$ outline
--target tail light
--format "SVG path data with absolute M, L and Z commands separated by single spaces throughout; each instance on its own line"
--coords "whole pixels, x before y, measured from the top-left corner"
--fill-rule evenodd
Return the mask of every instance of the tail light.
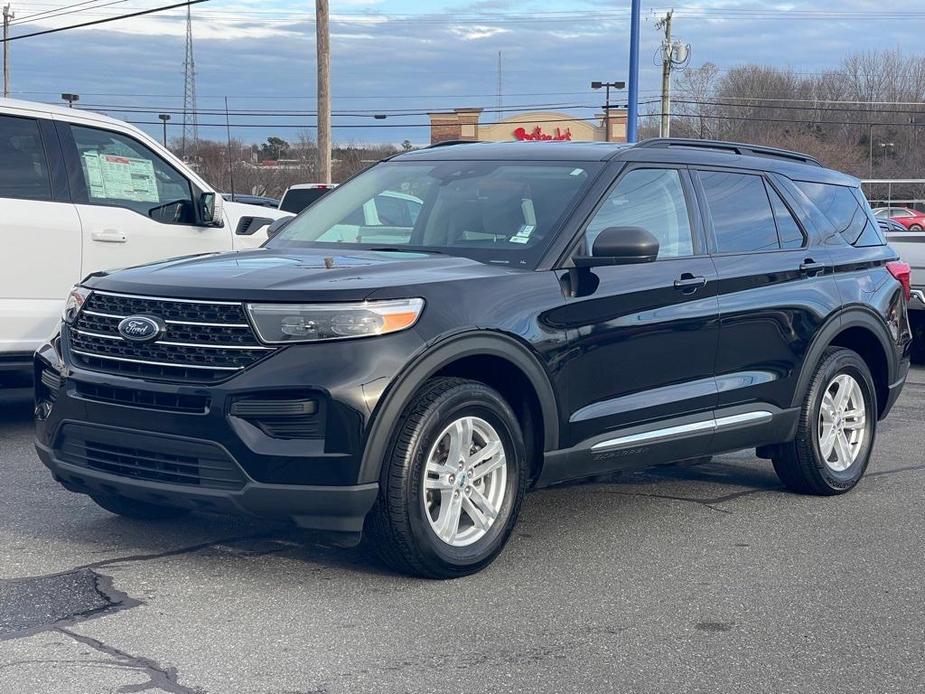
M 902 285 L 906 299 L 909 300 L 911 296 L 911 268 L 909 264 L 901 261 L 893 261 L 886 263 L 886 268 L 895 279 Z

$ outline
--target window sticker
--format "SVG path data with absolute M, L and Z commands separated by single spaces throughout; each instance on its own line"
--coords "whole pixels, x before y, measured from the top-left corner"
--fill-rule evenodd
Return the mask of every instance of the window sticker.
M 114 199 L 141 202 L 160 202 L 153 164 L 152 160 L 100 153 L 96 151 L 85 151 L 83 155 L 90 197 L 97 199 Z
M 521 226 L 518 232 L 508 240 L 512 243 L 525 244 L 529 242 L 530 238 L 536 227 L 533 225 L 528 225 L 526 224 Z

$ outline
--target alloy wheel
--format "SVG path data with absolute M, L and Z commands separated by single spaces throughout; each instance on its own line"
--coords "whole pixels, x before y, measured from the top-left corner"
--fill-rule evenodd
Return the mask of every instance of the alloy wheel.
M 832 471 L 843 472 L 854 463 L 865 441 L 867 429 L 867 407 L 861 387 L 852 376 L 842 373 L 834 377 L 825 390 L 820 407 L 818 433 L 819 449 L 826 464 Z
M 426 514 L 432 530 L 441 541 L 453 547 L 464 547 L 472 544 L 484 537 L 498 519 L 507 491 L 508 462 L 501 438 L 493 426 L 481 418 L 466 415 L 455 420 L 442 431 L 428 454 L 423 481 L 423 500 Z

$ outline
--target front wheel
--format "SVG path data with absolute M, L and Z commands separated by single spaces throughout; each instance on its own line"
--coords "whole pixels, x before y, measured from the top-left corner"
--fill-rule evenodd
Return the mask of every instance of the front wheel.
M 426 383 L 401 418 L 388 459 L 384 461 L 378 501 L 367 522 L 367 536 L 377 553 L 391 567 L 404 573 L 431 578 L 454 578 L 477 572 L 492 562 L 505 546 L 515 523 L 526 488 L 528 474 L 523 435 L 513 410 L 498 392 L 482 383 L 456 378 L 437 378 Z
M 914 231 L 918 232 L 923 230 L 923 226 L 918 224 L 911 224 L 909 228 L 910 231 Z
M 793 491 L 821 495 L 841 494 L 853 488 L 862 477 L 869 462 L 876 432 L 877 418 L 876 392 L 868 366 L 858 354 L 848 349 L 832 347 L 825 352 L 804 399 L 796 438 L 793 442 L 779 446 L 771 459 L 782 482 Z

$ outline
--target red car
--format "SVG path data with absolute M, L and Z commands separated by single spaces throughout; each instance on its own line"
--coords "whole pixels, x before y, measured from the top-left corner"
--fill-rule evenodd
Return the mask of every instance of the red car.
M 888 218 L 896 221 L 910 231 L 921 231 L 925 230 L 925 212 L 903 207 L 887 207 L 874 210 L 876 218 Z

